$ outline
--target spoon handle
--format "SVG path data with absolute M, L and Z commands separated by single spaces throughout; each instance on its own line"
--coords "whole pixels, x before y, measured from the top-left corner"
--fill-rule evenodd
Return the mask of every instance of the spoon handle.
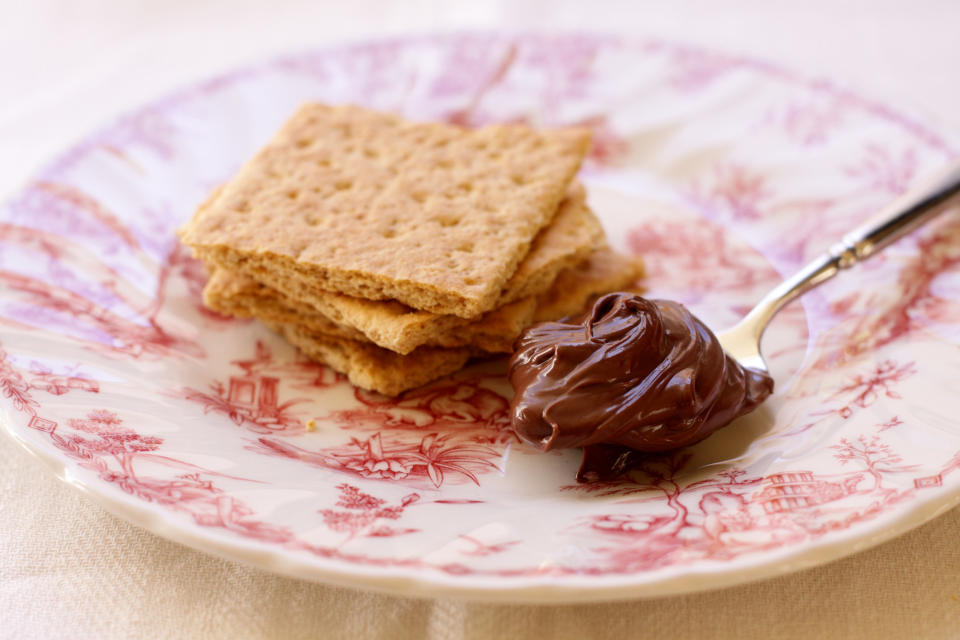
M 862 224 L 845 235 L 827 251 L 769 292 L 747 315 L 740 324 L 752 327 L 752 332 L 758 341 L 770 319 L 788 302 L 828 280 L 840 271 L 868 258 L 931 219 L 954 203 L 960 202 L 960 163 L 954 163 L 933 178 L 888 204 Z

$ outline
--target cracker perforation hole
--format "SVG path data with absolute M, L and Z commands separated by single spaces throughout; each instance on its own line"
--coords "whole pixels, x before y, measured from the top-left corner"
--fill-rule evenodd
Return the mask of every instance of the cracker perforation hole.
M 354 183 L 350 180 L 342 179 L 337 181 L 336 181 L 334 185 L 336 190 L 343 191 L 351 189 Z
M 440 216 L 435 219 L 441 227 L 447 228 L 457 226 L 461 222 L 461 218 L 457 216 L 451 215 L 445 216 Z

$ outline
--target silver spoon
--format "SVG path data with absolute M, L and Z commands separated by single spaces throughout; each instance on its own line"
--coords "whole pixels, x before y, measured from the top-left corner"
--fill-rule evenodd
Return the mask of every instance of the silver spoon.
M 767 326 L 776 313 L 790 301 L 833 277 L 840 271 L 868 258 L 903 236 L 925 223 L 960 199 L 960 163 L 956 163 L 916 189 L 910 191 L 889 204 L 865 222 L 847 234 L 827 251 L 771 290 L 739 323 L 727 330 L 716 334 L 723 349 L 743 366 L 767 372 L 768 368 L 760 350 L 760 341 Z

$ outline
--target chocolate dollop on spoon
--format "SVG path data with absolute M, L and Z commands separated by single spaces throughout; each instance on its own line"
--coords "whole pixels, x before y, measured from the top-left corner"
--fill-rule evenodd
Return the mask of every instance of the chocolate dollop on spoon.
M 541 323 L 528 328 L 519 338 L 509 365 L 509 378 L 515 392 L 511 407 L 513 426 L 519 436 L 545 450 L 560 448 L 584 447 L 584 461 L 577 479 L 618 475 L 637 452 L 660 452 L 695 444 L 734 419 L 753 410 L 773 392 L 773 380 L 766 372 L 745 368 L 725 353 L 713 332 L 682 305 L 668 300 L 649 300 L 634 294 L 613 292 L 598 299 L 588 311 L 553 322 Z

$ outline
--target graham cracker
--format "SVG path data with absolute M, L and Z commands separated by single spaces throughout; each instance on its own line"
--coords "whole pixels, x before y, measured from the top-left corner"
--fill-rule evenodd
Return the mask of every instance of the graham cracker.
M 267 272 L 278 280 L 300 279 L 302 285 L 371 300 L 396 300 L 413 308 L 471 319 L 495 307 L 509 278 L 513 275 L 538 232 L 551 220 L 588 147 L 590 134 L 584 129 L 537 131 L 518 125 L 494 125 L 472 131 L 441 123 L 415 123 L 354 106 L 335 107 L 315 103 L 303 105 L 268 144 L 181 231 L 181 238 L 203 260 L 258 277 Z
M 513 344 L 523 329 L 532 324 L 537 304 L 536 296 L 528 296 L 486 314 L 477 322 L 456 326 L 431 338 L 427 345 L 454 348 L 468 346 L 489 353 L 510 353 L 513 349 Z
M 458 370 L 466 364 L 475 351 L 466 348 L 454 349 L 422 347 L 407 355 L 400 355 L 372 344 L 313 332 L 295 325 L 265 322 L 269 326 L 280 333 L 292 344 L 310 358 L 319 361 L 346 375 L 355 386 L 393 396 L 397 395 L 408 389 L 420 386 Z
M 497 317 L 492 313 L 483 317 L 489 321 L 455 327 L 435 339 L 430 344 L 452 347 L 471 345 L 490 353 L 511 353 L 516 340 L 525 328 L 536 322 L 551 321 L 581 311 L 592 298 L 617 290 L 640 291 L 638 280 L 643 276 L 643 264 L 639 258 L 626 256 L 604 246 L 596 250 L 581 264 L 561 272 L 547 291 L 536 297 L 521 300 L 536 300 L 529 315 L 519 313 Z
M 484 350 L 473 347 L 450 348 L 423 346 L 406 355 L 401 355 L 370 343 L 311 330 L 305 326 L 264 319 L 264 324 L 279 332 L 308 356 L 344 373 L 354 385 L 389 395 L 397 395 L 408 389 L 423 385 L 460 369 L 473 357 L 488 355 Z M 541 305 L 537 310 L 538 320 L 552 320 L 581 310 L 591 297 L 626 287 L 633 289 L 643 267 L 637 259 L 624 256 L 605 248 L 598 251 L 580 267 L 563 272 L 549 292 L 541 296 Z
M 204 304 L 216 312 L 237 317 L 255 317 L 267 323 L 299 325 L 307 330 L 324 334 L 333 337 L 339 337 L 362 341 L 367 340 L 362 333 L 348 326 L 337 323 L 310 307 L 288 299 L 278 292 L 242 274 L 234 273 L 219 268 L 212 271 L 204 288 L 203 295 Z
M 213 266 L 213 274 L 204 292 L 208 305 L 215 310 L 235 315 L 269 316 L 273 298 L 282 297 L 284 304 L 273 309 L 273 315 L 292 313 L 302 314 L 309 327 L 314 313 L 321 315 L 320 324 L 331 322 L 346 330 L 345 337 L 359 338 L 358 332 L 379 346 L 404 354 L 423 344 L 450 346 L 462 344 L 473 344 L 491 351 L 511 350 L 512 340 L 502 341 L 503 330 L 489 328 L 497 326 L 526 326 L 532 317 L 532 303 L 512 304 L 548 289 L 560 271 L 580 263 L 604 242 L 603 228 L 593 212 L 586 206 L 584 188 L 575 182 L 570 188 L 551 225 L 538 234 L 529 253 L 508 283 L 496 309 L 472 322 L 456 316 L 417 311 L 395 301 L 371 301 L 305 287 L 297 281 L 280 277 L 269 271 L 254 270 L 253 277 L 267 286 L 266 295 L 254 283 L 244 279 L 244 272 Z M 243 306 L 252 307 L 249 313 L 243 313 Z M 324 326 L 313 325 L 314 329 L 324 331 Z M 264 295 L 268 296 L 261 304 L 257 300 Z M 473 336 L 473 340 L 464 340 L 466 335 Z
M 288 298 L 281 293 L 242 274 L 216 269 L 211 275 L 204 290 L 204 302 L 210 308 L 218 312 L 239 317 L 255 317 L 269 324 L 292 324 L 309 332 L 366 342 L 371 342 L 364 334 L 349 326 L 337 323 L 312 307 Z M 515 338 L 523 328 L 532 322 L 537 302 L 535 296 L 528 296 L 485 314 L 475 321 L 447 328 L 429 337 L 424 343 L 429 346 L 458 347 L 466 346 L 489 352 L 510 352 Z M 404 353 L 410 353 L 413 347 Z
M 593 253 L 590 258 L 576 269 L 566 270 L 560 274 L 549 291 L 539 297 L 538 304 L 534 318 L 534 322 L 551 321 L 581 311 L 590 299 L 603 294 L 618 290 L 640 291 L 638 280 L 643 276 L 644 267 L 641 258 L 621 254 L 609 248 L 603 248 Z
M 564 270 L 579 265 L 595 250 L 606 244 L 605 232 L 599 220 L 586 203 L 586 191 L 580 181 L 574 181 L 568 189 L 565 198 L 552 222 L 538 234 L 531 246 L 530 251 L 506 284 L 498 301 L 499 306 L 530 295 L 537 295 L 549 289 L 559 273 Z
M 594 252 L 591 258 L 575 268 L 562 272 L 548 292 L 537 298 L 530 296 L 488 313 L 475 322 L 451 327 L 431 337 L 426 346 L 467 347 L 490 353 L 509 353 L 520 332 L 535 321 L 554 320 L 582 309 L 590 298 L 614 290 L 634 285 L 642 270 L 638 261 L 604 248 Z M 206 305 L 217 311 L 242 317 L 256 317 L 270 325 L 289 324 L 306 332 L 321 334 L 333 338 L 344 338 L 367 343 L 365 336 L 354 329 L 334 322 L 315 310 L 243 275 L 217 270 L 212 275 L 204 291 Z

